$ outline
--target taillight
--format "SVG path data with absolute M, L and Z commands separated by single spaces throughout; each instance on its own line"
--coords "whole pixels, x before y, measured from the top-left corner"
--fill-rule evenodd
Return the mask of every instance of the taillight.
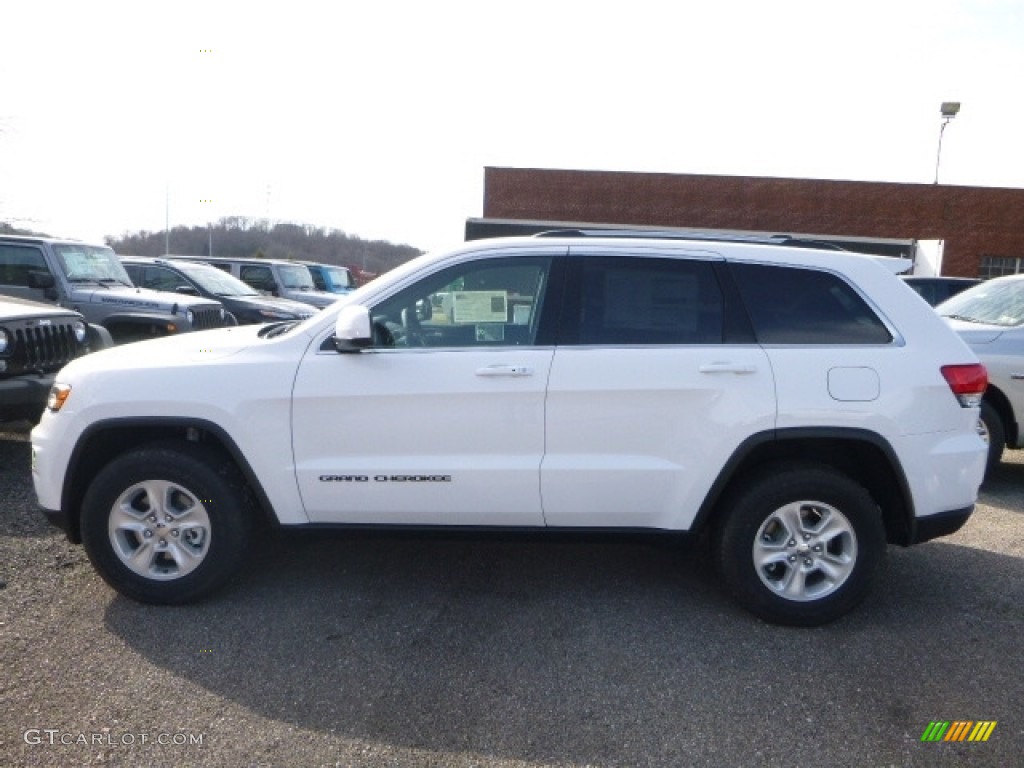
M 983 364 L 978 364 L 942 366 L 941 372 L 962 407 L 967 408 L 980 406 L 983 396 L 988 384 L 987 371 Z

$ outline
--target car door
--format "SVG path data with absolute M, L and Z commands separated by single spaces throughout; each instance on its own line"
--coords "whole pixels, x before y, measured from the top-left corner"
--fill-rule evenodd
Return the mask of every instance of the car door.
M 329 337 L 319 341 L 302 362 L 295 383 L 293 403 L 294 449 L 298 482 L 309 520 L 316 522 L 381 524 L 542 526 L 538 475 L 544 447 L 544 397 L 554 346 L 545 342 L 553 313 L 552 258 L 544 254 L 512 257 L 479 259 L 436 271 L 370 307 L 375 342 L 371 348 L 356 354 L 338 354 Z
M 687 529 L 714 480 L 745 437 L 774 427 L 775 403 L 772 372 L 764 351 L 756 345 L 729 283 L 723 285 L 721 259 L 711 253 L 646 250 L 639 254 L 623 248 L 578 246 L 571 249 L 563 323 L 548 385 L 546 443 L 541 482 L 544 516 L 550 526 L 597 526 Z

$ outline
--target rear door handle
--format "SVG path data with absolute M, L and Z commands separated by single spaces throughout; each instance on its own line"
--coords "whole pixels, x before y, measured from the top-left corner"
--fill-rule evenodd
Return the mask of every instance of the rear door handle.
M 533 369 L 527 366 L 505 365 L 491 365 L 476 370 L 476 375 L 483 377 L 520 377 L 531 376 L 533 373 Z
M 756 372 L 756 366 L 751 364 L 736 363 L 725 361 L 702 364 L 698 370 L 702 373 L 714 374 L 717 373 L 751 374 Z

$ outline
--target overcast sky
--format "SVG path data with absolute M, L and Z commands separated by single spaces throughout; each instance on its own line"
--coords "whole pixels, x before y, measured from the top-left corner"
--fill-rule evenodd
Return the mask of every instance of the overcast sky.
M 856 3 L 786 0 L 464 2 L 361 0 L 79 2 L 6 0 L 0 8 L 0 221 L 57 235 L 97 241 L 108 235 L 202 223 L 234 215 L 311 224 L 431 250 L 461 241 L 465 218 L 482 215 L 484 166 L 563 168 L 933 183 L 942 101 L 961 101 L 962 111 L 944 132 L 940 183 L 1024 188 L 1024 0 L 860 0 Z

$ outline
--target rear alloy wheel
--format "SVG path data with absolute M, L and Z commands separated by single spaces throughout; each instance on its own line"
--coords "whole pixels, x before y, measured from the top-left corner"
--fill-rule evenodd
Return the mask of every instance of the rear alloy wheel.
M 846 614 L 866 597 L 884 557 L 886 542 L 880 511 L 866 490 L 843 474 L 824 467 L 802 466 L 761 474 L 730 496 L 722 510 L 724 517 L 715 537 L 717 563 L 727 585 L 745 608 L 768 622 L 807 626 L 826 623 Z
M 245 493 L 235 468 L 217 453 L 195 443 L 162 443 L 121 456 L 100 470 L 83 499 L 81 527 L 86 552 L 102 577 L 115 589 L 129 598 L 148 603 L 171 604 L 190 602 L 209 594 L 233 574 L 246 552 L 251 517 L 245 503 Z

